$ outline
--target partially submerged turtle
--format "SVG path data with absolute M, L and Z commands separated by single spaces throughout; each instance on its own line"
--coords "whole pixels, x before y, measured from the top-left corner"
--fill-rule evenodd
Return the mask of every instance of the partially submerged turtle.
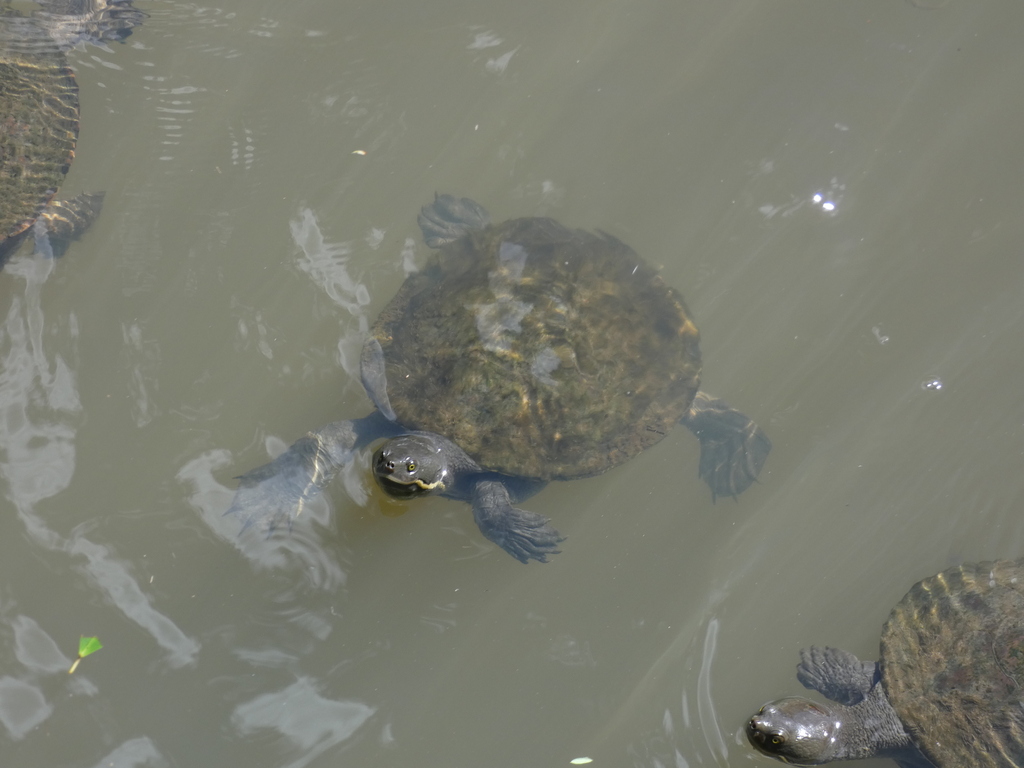
M 738 495 L 756 479 L 772 444 L 753 420 L 698 390 L 701 367 L 698 333 L 679 294 L 626 245 L 608 234 L 571 230 L 548 218 L 522 218 L 491 226 L 487 212 L 473 201 L 442 195 L 422 210 L 418 220 L 428 246 L 440 249 L 425 270 L 409 277 L 375 322 L 361 357 L 361 380 L 376 409 L 366 417 L 335 422 L 305 435 L 274 461 L 244 474 L 230 511 L 242 512 L 248 520 L 291 518 L 351 460 L 354 451 L 385 437 L 372 462 L 379 486 L 397 499 L 433 493 L 469 502 L 482 534 L 521 561 L 545 561 L 563 539 L 543 516 L 514 507 L 550 482 L 600 474 L 655 444 L 680 420 L 701 440 L 700 474 L 715 495 Z
M 86 42 L 101 46 L 110 41 L 124 39 L 146 16 L 131 6 L 130 0 L 39 0 L 40 9 L 28 17 L 13 9 L 7 0 L 0 0 L 0 265 L 31 231 L 38 251 L 50 255 L 59 252 L 68 240 L 80 234 L 96 217 L 102 203 L 102 193 L 84 194 L 67 201 L 52 200 L 73 161 L 79 126 L 79 106 L 77 82 L 65 56 L 68 50 Z
M 903 768 L 972 768 L 1024 766 L 1024 560 L 961 565 L 917 583 L 892 611 L 882 631 L 880 661 L 864 662 L 845 650 L 813 647 L 802 652 L 796 675 L 804 686 L 818 691 L 836 704 L 825 704 L 801 698 L 785 698 L 767 704 L 747 723 L 747 735 L 754 747 L 787 763 L 810 765 L 861 758 L 889 757 Z

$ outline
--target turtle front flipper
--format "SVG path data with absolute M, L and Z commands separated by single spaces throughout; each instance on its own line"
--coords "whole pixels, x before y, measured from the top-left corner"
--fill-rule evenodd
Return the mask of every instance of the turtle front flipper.
M 432 248 L 438 248 L 459 238 L 469 231 L 482 229 L 490 223 L 489 213 L 482 206 L 468 198 L 457 198 L 449 194 L 439 195 L 435 194 L 435 199 L 431 204 L 423 206 L 417 220 L 427 245 Z
M 699 439 L 701 446 L 699 475 L 710 487 L 714 498 L 721 496 L 736 496 L 748 488 L 756 479 L 771 449 L 771 441 L 754 421 L 742 413 L 729 407 L 726 403 L 703 392 L 697 392 L 689 411 L 681 420 Z
M 386 437 L 395 433 L 396 427 L 377 411 L 365 418 L 334 422 L 299 439 L 277 458 L 240 476 L 240 481 L 231 505 L 225 514 L 238 514 L 243 520 L 242 531 L 257 523 L 269 533 L 281 522 L 290 523 L 333 479 L 352 460 L 353 452 L 380 437 Z
M 854 706 L 862 702 L 881 679 L 876 662 L 864 662 L 850 652 L 838 648 L 813 646 L 809 649 L 802 649 L 800 653 L 801 661 L 797 668 L 797 679 L 807 688 L 815 690 L 833 701 L 848 706 Z
M 391 405 L 387 391 L 386 372 L 386 360 L 380 342 L 375 338 L 371 336 L 364 344 L 361 355 L 361 363 L 360 370 L 362 383 L 367 394 L 383 416 L 393 423 L 397 418 Z
M 547 563 L 547 555 L 559 554 L 558 544 L 565 539 L 549 523 L 548 519 L 539 514 L 516 508 L 512 506 L 508 488 L 498 480 L 481 480 L 476 483 L 472 499 L 474 518 L 483 535 L 524 564 L 531 559 Z
M 72 199 L 60 201 L 52 201 L 42 212 L 33 226 L 34 244 L 35 251 L 49 258 L 59 257 L 65 252 L 70 241 L 78 237 L 93 223 L 100 213 L 105 193 L 83 193 Z

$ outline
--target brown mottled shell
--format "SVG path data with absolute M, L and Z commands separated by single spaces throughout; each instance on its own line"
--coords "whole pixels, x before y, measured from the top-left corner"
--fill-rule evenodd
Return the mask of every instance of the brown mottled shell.
M 917 583 L 892 611 L 881 637 L 882 680 L 889 700 L 922 752 L 939 768 L 970 768 L 1024 766 L 1024 575 L 1024 561 L 998 561 L 959 566 Z
M 483 467 L 507 474 L 544 479 L 568 479 L 596 474 L 621 463 L 661 440 L 687 411 L 698 388 L 700 372 L 699 336 L 680 295 L 630 248 L 612 236 L 568 229 L 548 218 L 522 218 L 474 231 L 442 248 L 425 270 L 409 277 L 371 329 L 385 354 L 388 396 L 400 423 L 409 428 L 436 432 L 454 441 Z
M 79 123 L 78 91 L 74 76 L 63 55 L 55 50 L 34 56 L 6 49 L 0 43 L 0 258 L 11 249 L 37 218 L 53 197 L 67 172 L 74 155 Z

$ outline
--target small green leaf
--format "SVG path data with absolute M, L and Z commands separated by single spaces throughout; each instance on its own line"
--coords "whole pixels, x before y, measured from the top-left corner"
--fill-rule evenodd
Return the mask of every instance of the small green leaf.
M 103 647 L 97 637 L 90 637 L 80 636 L 78 657 L 74 662 L 69 670 L 69 674 L 74 672 L 82 659 L 101 649 Z
M 79 649 L 78 653 L 80 658 L 84 658 L 99 650 L 103 647 L 97 637 L 85 637 L 80 637 Z

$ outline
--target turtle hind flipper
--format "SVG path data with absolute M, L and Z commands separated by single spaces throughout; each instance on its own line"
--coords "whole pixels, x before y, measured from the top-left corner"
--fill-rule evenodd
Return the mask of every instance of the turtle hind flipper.
M 699 476 L 710 486 L 714 499 L 720 496 L 738 496 L 756 480 L 771 449 L 771 441 L 754 421 L 742 413 L 729 407 L 726 402 L 698 391 L 688 412 L 681 420 L 699 439 L 701 446 Z
M 104 196 L 103 192 L 97 193 L 83 193 L 69 200 L 55 201 L 50 202 L 40 215 L 34 226 L 35 251 L 49 257 L 58 257 L 64 254 L 71 240 L 80 236 L 93 222 L 98 216 L 102 207 Z

